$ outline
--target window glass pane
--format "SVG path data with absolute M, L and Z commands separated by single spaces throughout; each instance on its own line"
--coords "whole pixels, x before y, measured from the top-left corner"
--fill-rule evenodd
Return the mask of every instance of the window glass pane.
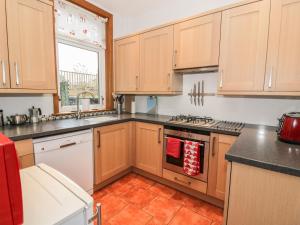
M 78 93 L 85 91 L 91 91 L 94 95 L 94 99 L 90 94 L 82 97 L 90 99 L 90 104 L 94 105 L 100 103 L 99 99 L 100 95 L 99 84 L 99 54 L 98 52 L 85 49 L 74 46 L 61 43 L 58 43 L 59 77 L 60 94 L 61 104 L 62 107 L 76 105 L 76 97 Z

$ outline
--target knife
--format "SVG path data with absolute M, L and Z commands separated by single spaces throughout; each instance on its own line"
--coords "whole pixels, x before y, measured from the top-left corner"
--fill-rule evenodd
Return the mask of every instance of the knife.
M 204 106 L 204 95 L 205 95 L 204 91 L 204 87 L 205 83 L 204 85 L 204 80 L 202 80 L 202 94 L 201 101 L 201 105 Z
M 193 103 L 193 98 L 192 100 L 193 96 L 193 90 L 192 88 L 189 94 L 190 96 L 190 101 L 192 105 Z
M 200 99 L 201 93 L 201 89 L 200 80 L 198 83 L 198 104 L 200 107 Z
M 196 89 L 196 84 L 194 84 L 194 92 L 193 90 L 194 101 L 195 107 L 197 103 L 196 99 L 196 95 L 197 95 L 196 91 L 197 87 Z

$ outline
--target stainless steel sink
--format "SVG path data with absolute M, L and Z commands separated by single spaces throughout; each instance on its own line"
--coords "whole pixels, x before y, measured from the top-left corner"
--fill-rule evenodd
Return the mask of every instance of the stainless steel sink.
M 119 119 L 117 117 L 108 116 L 104 116 L 100 117 L 95 117 L 83 119 L 89 122 L 96 123 L 106 122 L 115 120 Z

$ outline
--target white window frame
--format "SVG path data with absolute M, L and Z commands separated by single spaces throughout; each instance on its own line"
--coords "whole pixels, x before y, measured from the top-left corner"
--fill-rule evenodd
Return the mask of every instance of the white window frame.
M 102 110 L 106 109 L 106 103 L 105 92 L 106 94 L 105 85 L 105 49 L 86 42 L 81 41 L 69 38 L 61 35 L 57 35 L 56 40 L 56 48 L 58 53 L 58 45 L 59 43 L 64 44 L 91 51 L 98 53 L 98 71 L 99 79 L 98 77 L 99 98 L 100 104 L 98 104 L 90 105 L 90 109 L 97 109 Z M 68 106 L 63 106 L 61 105 L 61 101 L 59 101 L 59 112 L 69 112 L 78 110 L 76 105 Z M 58 89 L 58 93 L 59 99 L 61 98 L 60 93 L 60 86 L 59 65 L 59 54 L 57 54 L 57 75 Z

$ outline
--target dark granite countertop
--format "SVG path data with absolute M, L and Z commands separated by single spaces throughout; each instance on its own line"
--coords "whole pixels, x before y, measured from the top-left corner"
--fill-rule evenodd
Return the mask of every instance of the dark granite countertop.
M 300 145 L 295 145 L 279 141 L 277 138 L 276 128 L 275 127 L 248 125 L 242 130 L 241 134 L 235 143 L 226 155 L 225 158 L 229 161 L 237 162 L 274 171 L 292 175 L 300 177 Z
M 89 121 L 84 118 L 78 120 L 76 119 L 69 119 L 41 122 L 37 124 L 28 124 L 17 126 L 7 126 L 3 128 L 0 128 L 0 132 L 15 141 L 27 139 L 32 138 L 36 138 L 54 135 L 83 130 L 86 129 L 103 126 L 125 122 L 132 121 L 148 122 L 156 124 L 177 126 L 187 128 L 191 128 L 197 130 L 202 130 L 210 132 L 217 132 L 225 134 L 239 136 L 239 132 L 221 131 L 223 132 L 208 128 L 198 128 L 190 126 L 185 126 L 168 123 L 168 121 L 171 117 L 170 116 L 156 115 L 143 114 L 126 114 L 116 115 L 110 114 L 105 116 L 111 117 L 111 116 L 116 118 L 116 120 L 107 121 L 105 122 Z
M 239 136 L 236 142 L 226 155 L 226 159 L 230 161 L 236 162 L 288 174 L 298 176 L 300 177 L 300 145 L 294 145 L 281 142 L 277 140 L 276 128 L 274 127 L 251 125 L 246 125 L 243 129 L 241 133 L 233 132 L 223 132 L 207 128 L 198 128 L 200 130 L 225 134 Z M 90 121 L 83 119 L 78 120 L 74 119 L 70 119 L 42 122 L 34 125 L 30 124 L 19 126 L 8 126 L 4 128 L 0 128 L 0 132 L 15 141 L 32 138 L 36 138 L 72 132 L 97 127 L 131 121 L 147 122 L 156 124 L 177 126 L 185 128 L 189 128 L 198 129 L 194 127 L 178 125 L 168 123 L 169 116 L 142 114 L 124 114 L 120 115 L 107 115 L 116 117 L 116 120 L 108 121 L 104 122 Z
M 11 139 L 16 141 L 33 138 L 37 138 L 61 134 L 71 132 L 83 130 L 97 127 L 115 124 L 124 122 L 133 121 L 141 121 L 154 123 L 159 124 L 163 124 L 170 118 L 167 116 L 154 115 L 140 114 L 124 114 L 120 115 L 108 115 L 104 117 L 114 117 L 117 119 L 103 122 L 92 121 L 88 121 L 89 118 L 75 119 L 54 120 L 54 121 L 41 122 L 36 124 L 28 124 L 17 126 L 8 126 L 0 128 L 0 132 Z

